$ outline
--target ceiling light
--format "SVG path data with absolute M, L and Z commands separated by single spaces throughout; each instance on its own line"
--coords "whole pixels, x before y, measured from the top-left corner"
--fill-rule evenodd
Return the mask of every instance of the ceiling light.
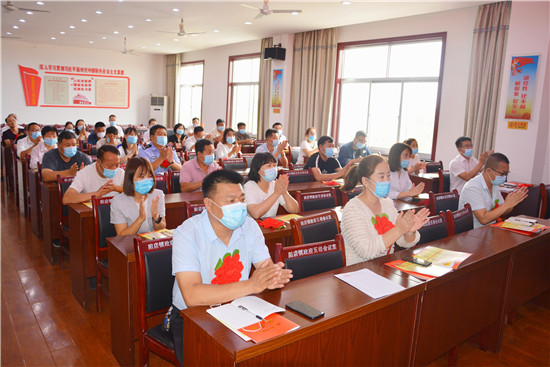
M 179 41 L 176 37 L 175 39 L 172 40 L 175 41 L 177 41 L 175 42 Z
M 220 32 L 220 30 L 218 29 L 214 29 L 213 32 L 216 33 Z
M 60 34 L 64 35 L 67 33 L 63 31 L 62 31 L 58 33 L 60 33 Z
M 6 32 L 7 35 L 12 35 L 12 33 L 10 32 Z
M 135 27 L 132 25 L 128 25 L 128 28 L 132 29 Z
M 56 37 L 52 37 L 49 39 L 53 40 L 56 40 Z
M 114 31 L 113 34 L 119 34 L 119 32 L 118 31 Z
M 19 19 L 19 22 L 24 23 L 27 21 L 24 19 Z
M 15 25 L 11 27 L 14 29 L 19 29 L 19 27 Z
M 93 44 L 95 42 L 93 41 L 89 41 L 90 44 Z
M 247 21 L 243 23 L 246 25 L 250 25 L 253 23 L 249 21 Z
M 101 15 L 102 13 L 103 12 L 99 10 L 95 12 L 96 14 Z
M 142 49 L 145 49 L 147 47 L 145 46 L 141 46 Z
M 147 22 L 151 22 L 153 20 L 148 18 L 144 20 Z
M 71 29 L 75 29 L 76 27 L 72 25 L 70 25 L 69 28 Z
M 351 3 L 351 1 L 341 1 L 341 4 L 344 5 L 350 5 Z
M 26 11 L 26 14 L 31 15 L 35 14 L 31 11 Z
M 87 22 L 87 19 L 81 19 L 81 22 Z
M 295 11 L 294 11 L 290 13 L 292 14 L 290 15 L 296 15 L 301 14 L 299 12 Z
M 196 37 L 198 35 L 194 34 L 191 34 L 192 37 Z
M 107 39 L 107 37 L 103 36 L 102 38 L 103 40 Z
M 40 1 L 37 1 L 36 4 L 39 5 L 45 5 L 44 2 Z
M 173 8 L 172 11 L 175 12 L 179 12 L 179 9 L 177 8 Z
M 160 43 L 156 43 L 156 46 L 160 46 L 161 44 Z

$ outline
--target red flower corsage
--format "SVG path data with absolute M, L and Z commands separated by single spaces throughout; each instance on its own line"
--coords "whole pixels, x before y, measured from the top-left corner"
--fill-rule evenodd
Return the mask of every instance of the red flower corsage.
M 383 213 L 379 216 L 380 215 L 374 215 L 376 216 L 370 218 L 373 224 L 379 235 L 382 235 L 391 229 L 396 226 L 389 220 L 388 214 Z

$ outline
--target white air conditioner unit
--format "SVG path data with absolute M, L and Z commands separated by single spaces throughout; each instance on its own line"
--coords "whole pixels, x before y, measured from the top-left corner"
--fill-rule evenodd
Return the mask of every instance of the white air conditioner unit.
M 150 95 L 150 114 L 149 119 L 153 118 L 156 119 L 157 123 L 166 126 L 167 122 L 167 108 L 168 96 L 158 96 Z

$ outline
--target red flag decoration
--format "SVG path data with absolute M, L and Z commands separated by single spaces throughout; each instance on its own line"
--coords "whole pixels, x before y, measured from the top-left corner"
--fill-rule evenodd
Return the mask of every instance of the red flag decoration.
M 41 82 L 41 78 L 38 74 L 37 70 L 19 65 L 18 64 L 19 68 L 27 107 L 28 106 L 37 106 L 39 97 Z

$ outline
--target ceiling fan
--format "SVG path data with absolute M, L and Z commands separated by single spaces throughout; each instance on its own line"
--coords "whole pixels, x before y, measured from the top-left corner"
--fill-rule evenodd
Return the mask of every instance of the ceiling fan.
M 256 19 L 265 16 L 273 14 L 282 13 L 286 13 L 293 14 L 293 15 L 302 13 L 302 10 L 297 9 L 293 10 L 287 9 L 277 9 L 271 10 L 269 7 L 269 0 L 264 0 L 264 4 L 262 8 L 260 8 L 252 6 L 245 4 L 239 4 L 242 6 L 253 9 L 258 10 L 259 10 L 259 14 L 254 18 Z
M 26 8 L 22 8 L 16 7 L 13 3 L 13 1 L 7 1 L 2 7 L 5 11 L 9 13 L 15 11 L 23 11 L 42 12 L 51 12 L 48 10 L 32 9 Z
M 134 53 L 135 50 L 128 50 L 127 48 L 126 41 L 126 37 L 124 37 L 123 49 L 122 49 L 121 53 L 126 55 L 127 54 L 133 55 L 136 56 L 140 56 Z
M 191 36 L 200 34 L 204 34 L 206 32 L 186 32 L 184 28 L 184 21 L 182 17 L 180 22 L 178 32 L 176 32 L 177 35 L 181 37 L 185 37 L 191 35 Z M 164 33 L 168 33 L 172 34 L 175 32 L 163 31 L 156 31 L 159 32 Z

